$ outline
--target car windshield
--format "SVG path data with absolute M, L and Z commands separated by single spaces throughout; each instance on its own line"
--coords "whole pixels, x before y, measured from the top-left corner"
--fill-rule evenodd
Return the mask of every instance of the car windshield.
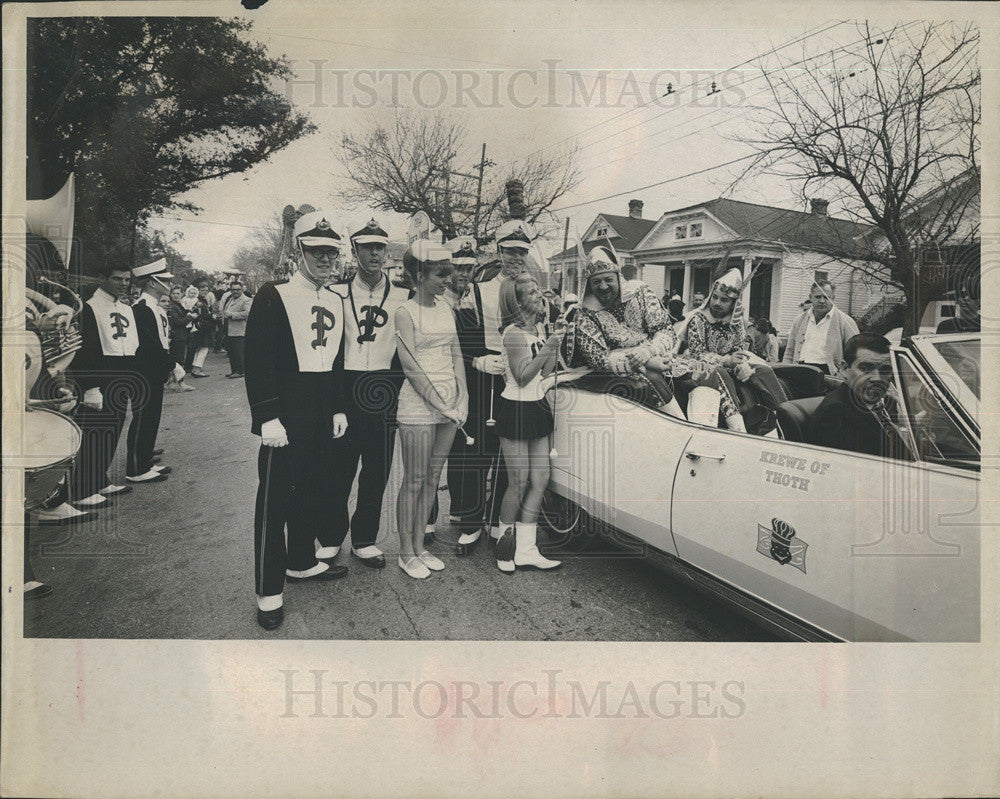
M 963 382 L 975 395 L 980 400 L 980 343 L 978 337 L 969 339 L 934 343 L 933 346 L 948 363 Z
M 918 459 L 966 468 L 978 468 L 980 456 L 978 448 L 960 428 L 942 404 L 940 396 L 934 388 L 929 385 L 908 356 L 898 355 L 897 366 L 903 394 L 903 411 L 899 420 L 906 429 L 916 447 Z

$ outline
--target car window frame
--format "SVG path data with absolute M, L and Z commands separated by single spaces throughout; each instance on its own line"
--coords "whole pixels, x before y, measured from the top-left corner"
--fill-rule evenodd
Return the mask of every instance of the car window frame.
M 962 419 L 964 427 L 974 432 L 974 441 L 979 445 L 981 454 L 980 400 L 955 371 L 949 362 L 936 348 L 935 343 L 971 341 L 979 343 L 981 356 L 981 335 L 966 333 L 955 333 L 929 336 L 915 336 L 910 340 L 911 352 L 932 384 L 951 401 L 956 415 Z M 942 379 L 940 375 L 947 375 L 949 380 Z M 982 366 L 980 357 L 980 371 Z
M 977 428 L 973 428 L 957 408 L 957 404 L 949 395 L 939 381 L 932 379 L 930 372 L 911 348 L 901 346 L 891 348 L 894 376 L 894 385 L 907 420 L 906 426 L 900 428 L 916 462 L 923 464 L 930 464 L 967 472 L 971 471 L 980 472 L 982 460 L 982 442 Z M 932 391 L 935 398 L 950 420 L 977 450 L 978 458 L 976 463 L 941 459 L 928 459 L 920 456 L 920 449 L 909 423 L 911 412 L 909 397 L 903 386 L 900 362 L 904 357 L 918 378 Z

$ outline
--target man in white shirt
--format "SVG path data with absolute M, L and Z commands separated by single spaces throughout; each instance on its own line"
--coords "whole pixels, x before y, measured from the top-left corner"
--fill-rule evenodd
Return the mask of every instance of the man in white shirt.
M 783 359 L 785 363 L 798 363 L 815 366 L 826 374 L 834 375 L 841 371 L 844 362 L 843 347 L 853 336 L 859 334 L 855 321 L 834 306 L 835 289 L 827 280 L 813 284 L 810 292 L 809 305 L 792 325 Z
M 384 568 L 384 553 L 376 546 L 385 490 L 392 464 L 396 432 L 394 420 L 403 375 L 397 362 L 394 366 L 396 347 L 394 317 L 396 309 L 408 298 L 408 290 L 393 285 L 383 270 L 388 249 L 388 234 L 374 218 L 349 236 L 358 265 L 357 274 L 348 281 L 331 287 L 343 298 L 345 313 L 344 351 L 345 395 L 348 431 L 341 443 L 342 453 L 332 489 L 335 514 L 330 546 L 323 546 L 317 556 L 328 560 L 336 557 L 350 528 L 352 556 L 370 568 Z M 348 500 L 360 460 L 361 466 L 354 514 L 349 517 Z

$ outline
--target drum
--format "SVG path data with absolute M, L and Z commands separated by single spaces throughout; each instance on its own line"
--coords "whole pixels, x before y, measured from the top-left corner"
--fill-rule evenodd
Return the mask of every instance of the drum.
M 67 476 L 81 446 L 82 436 L 80 429 L 70 418 L 51 410 L 37 408 L 26 411 L 23 417 L 23 455 L 18 460 L 25 470 L 25 509 L 37 508 L 55 495 L 60 481 Z

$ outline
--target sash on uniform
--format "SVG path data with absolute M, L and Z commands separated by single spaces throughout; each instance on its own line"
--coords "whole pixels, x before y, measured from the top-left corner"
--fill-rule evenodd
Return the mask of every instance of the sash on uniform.
M 126 304 L 117 300 L 101 288 L 86 302 L 94 312 L 102 350 L 105 356 L 122 357 L 134 356 L 139 346 L 139 340 L 132 308 Z
M 344 330 L 343 300 L 339 294 L 326 287 L 317 288 L 312 282 L 297 272 L 287 282 L 274 286 L 284 306 L 292 335 L 300 372 L 325 372 L 331 370 L 340 348 Z
M 169 323 L 168 316 L 165 310 L 160 307 L 158 299 L 145 292 L 139 297 L 153 313 L 157 321 L 157 330 L 160 340 L 162 346 L 165 351 L 169 351 L 170 346 Z

